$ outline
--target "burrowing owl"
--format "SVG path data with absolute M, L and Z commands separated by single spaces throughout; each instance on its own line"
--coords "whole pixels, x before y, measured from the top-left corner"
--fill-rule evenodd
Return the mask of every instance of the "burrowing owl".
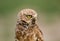
M 19 12 L 17 18 L 18 16 L 17 21 L 15 34 L 15 41 L 43 41 L 43 37 L 42 33 L 40 29 L 36 23 L 37 18 L 37 14 L 34 10 L 30 9 L 24 9 Z

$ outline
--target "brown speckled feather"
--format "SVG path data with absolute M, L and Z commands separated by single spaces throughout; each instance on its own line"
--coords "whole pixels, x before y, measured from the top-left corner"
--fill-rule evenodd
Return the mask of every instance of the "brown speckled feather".
M 30 9 L 25 9 L 21 10 L 18 14 L 17 23 L 15 33 L 15 38 L 16 40 L 14 41 L 43 41 L 43 35 L 41 31 L 37 25 L 36 23 L 38 22 L 36 22 L 37 18 L 37 14 L 34 10 Z
M 24 29 L 24 27 L 18 24 L 16 29 L 16 33 L 15 33 L 16 35 L 16 39 L 19 41 L 43 41 L 42 33 L 40 29 L 39 29 L 37 25 L 32 26 L 28 27 L 30 28 Z

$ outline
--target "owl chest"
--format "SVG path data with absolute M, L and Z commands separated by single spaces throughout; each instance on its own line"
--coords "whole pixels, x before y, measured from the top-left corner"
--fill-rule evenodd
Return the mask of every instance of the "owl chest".
M 18 31 L 17 36 L 19 40 L 30 41 L 35 41 L 37 39 L 36 36 L 36 35 L 33 29 L 28 29 L 26 30 L 21 30 L 17 31 L 17 33 Z

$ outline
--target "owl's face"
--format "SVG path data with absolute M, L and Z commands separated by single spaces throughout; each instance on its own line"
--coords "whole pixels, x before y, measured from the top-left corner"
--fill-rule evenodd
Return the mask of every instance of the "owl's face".
M 18 15 L 18 19 L 21 20 L 26 21 L 24 22 L 30 23 L 34 18 L 36 21 L 37 15 L 37 14 L 34 10 L 30 9 L 24 9 L 20 11 Z

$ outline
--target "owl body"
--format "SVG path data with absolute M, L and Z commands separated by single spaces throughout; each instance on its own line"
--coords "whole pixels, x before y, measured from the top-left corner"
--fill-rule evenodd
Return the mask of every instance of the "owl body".
M 33 26 L 29 26 L 28 28 L 24 28 L 24 27 L 18 24 L 17 26 L 16 33 L 16 38 L 17 40 L 15 41 L 19 40 L 17 41 L 43 41 L 43 36 L 41 31 L 37 25 L 36 24 Z
M 18 17 L 20 17 L 17 22 L 16 27 L 15 34 L 15 38 L 16 40 L 14 41 L 43 41 L 43 35 L 40 29 L 36 23 L 36 13 L 34 13 L 34 11 L 30 9 L 25 9 L 21 11 L 20 14 L 22 14 Z M 26 13 L 27 13 L 27 14 L 26 15 Z M 23 16 L 25 17 L 22 17 Z M 26 19 L 25 20 L 25 18 L 26 18 Z M 29 20 L 26 20 L 27 19 Z

